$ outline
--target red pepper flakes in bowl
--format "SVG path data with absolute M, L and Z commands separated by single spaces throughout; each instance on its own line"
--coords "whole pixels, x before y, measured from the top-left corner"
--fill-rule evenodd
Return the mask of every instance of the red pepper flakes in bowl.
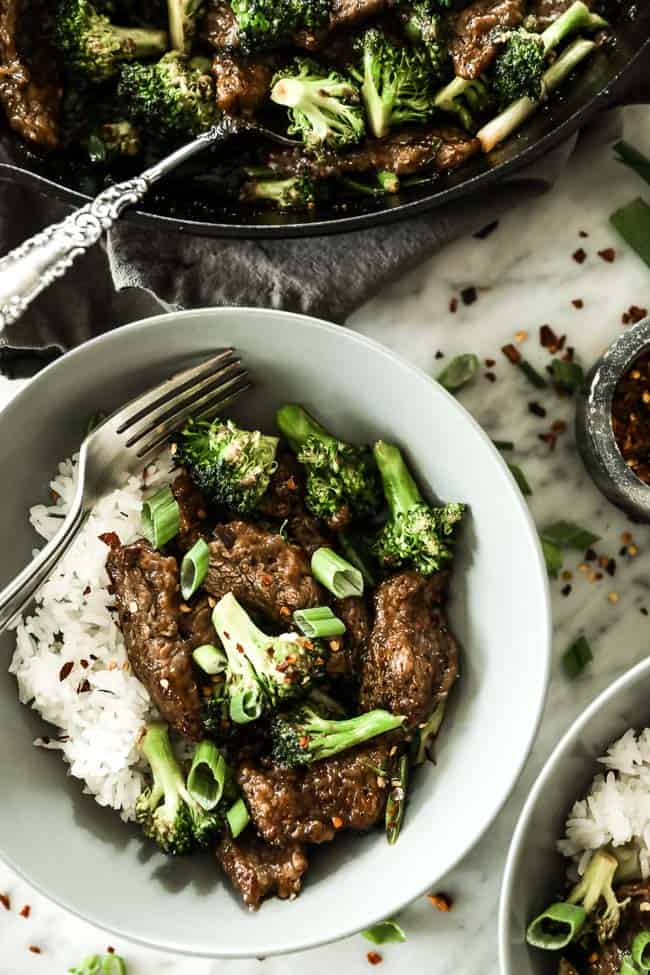
M 634 361 L 617 385 L 612 402 L 612 426 L 617 445 L 628 467 L 646 484 L 650 484 L 650 352 L 645 352 Z

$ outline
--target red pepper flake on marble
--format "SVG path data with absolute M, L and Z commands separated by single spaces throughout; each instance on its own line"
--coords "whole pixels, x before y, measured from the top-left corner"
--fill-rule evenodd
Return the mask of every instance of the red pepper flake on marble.
M 477 301 L 478 295 L 477 289 L 473 286 L 470 286 L 460 291 L 461 299 L 465 305 L 472 305 Z
M 452 314 L 457 312 L 459 302 L 457 297 L 452 297 L 449 302 L 449 310 Z
M 561 419 L 553 421 L 551 425 L 551 431 L 557 434 L 561 434 L 565 432 L 567 428 L 567 422 Z
M 647 309 L 636 305 L 631 305 L 626 312 L 622 313 L 621 320 L 624 325 L 637 323 L 647 316 L 648 312 Z
M 82 693 L 89 692 L 91 688 L 91 686 L 88 680 L 84 679 L 77 688 L 77 692 L 78 694 Z
M 9 895 L 0 892 L 0 903 L 7 911 L 11 911 L 11 904 Z
M 25 918 L 25 919 L 29 918 L 31 912 L 31 908 L 29 904 L 25 904 L 27 905 L 24 905 L 19 913 L 21 917 Z
M 503 346 L 501 350 L 504 355 L 512 364 L 516 365 L 520 363 L 522 359 L 521 352 L 511 343 L 510 343 Z
M 646 616 L 650 615 L 648 613 L 648 609 L 645 607 L 640 607 L 640 611 L 642 615 Z
M 616 257 L 616 253 L 615 248 L 609 247 L 604 249 L 597 252 L 599 257 L 603 260 L 608 263 L 613 263 Z
M 383 961 L 382 955 L 375 951 L 369 951 L 367 954 L 367 960 L 371 965 L 375 966 L 379 964 Z
M 566 584 L 563 588 L 562 586 L 561 592 L 562 596 L 567 597 L 568 597 L 572 590 L 572 588 L 571 584 Z
M 453 905 L 453 903 L 450 897 L 443 893 L 433 893 L 427 895 L 428 901 L 440 911 L 445 913 L 450 911 Z
M 540 440 L 548 445 L 551 452 L 555 449 L 557 441 L 557 435 L 553 433 L 549 432 L 550 433 L 540 434 L 538 436 Z
M 60 682 L 64 681 L 68 677 L 72 670 L 74 665 L 73 661 L 67 661 L 61 668 L 59 672 L 59 678 Z
M 114 532 L 107 532 L 99 535 L 98 538 L 106 545 L 110 548 L 115 548 L 120 546 L 120 540 L 118 535 Z
M 493 368 L 496 364 L 496 360 L 495 360 L 491 358 L 487 358 L 484 360 L 487 368 L 489 369 Z
M 528 407 L 530 413 L 540 418 L 545 418 L 547 414 L 546 409 L 542 405 L 537 402 L 533 401 L 534 402 L 529 402 Z
M 573 260 L 577 262 L 575 263 L 582 264 L 586 260 L 587 254 L 585 250 L 580 246 L 572 255 Z
M 496 382 L 497 377 L 496 376 L 493 372 L 489 371 L 485 373 L 485 378 L 489 381 L 493 383 Z
M 551 353 L 553 354 L 561 348 L 560 344 L 561 340 L 554 331 L 548 324 L 540 326 L 539 335 L 540 345 Z
M 110 946 L 107 946 L 106 952 L 110 954 L 114 954 L 115 953 L 115 949 L 113 946 L 109 945 Z
M 30 945 L 28 950 L 32 953 L 35 954 L 39 954 L 39 956 L 42 952 L 42 949 L 38 946 Z
M 589 236 L 588 232 L 585 231 L 581 229 L 580 231 L 579 229 L 579 237 L 584 238 L 590 237 Z
M 584 301 L 581 299 L 572 299 L 571 304 L 572 304 L 574 308 L 578 309 L 578 310 L 583 308 L 584 306 Z
M 439 349 L 438 349 L 435 354 L 435 359 L 438 360 L 444 358 L 444 353 Z

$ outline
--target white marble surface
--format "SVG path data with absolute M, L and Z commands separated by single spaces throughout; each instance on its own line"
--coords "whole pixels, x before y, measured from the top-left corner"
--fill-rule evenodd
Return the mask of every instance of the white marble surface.
M 544 322 L 568 336 L 586 366 L 621 329 L 621 314 L 631 303 L 650 308 L 650 272 L 618 239 L 608 223 L 609 212 L 639 194 L 650 200 L 650 188 L 615 162 L 606 147 L 595 155 L 584 151 L 548 197 L 506 216 L 488 240 L 462 240 L 388 289 L 354 315 L 349 325 L 399 351 L 428 371 L 438 370 L 445 360 L 433 360 L 438 348 L 448 356 L 469 350 L 497 360 L 495 384 L 482 379 L 460 395 L 464 403 L 494 437 L 516 441 L 517 449 L 511 459 L 522 466 L 534 491 L 530 505 L 538 524 L 567 516 L 602 536 L 599 551 L 617 556 L 621 533 L 630 527 L 623 516 L 601 498 L 580 466 L 570 426 L 553 455 L 537 438 L 557 418 L 572 422 L 572 402 L 534 391 L 498 350 L 522 328 L 531 336 L 521 349 L 542 368 L 548 358 L 537 342 L 537 330 Z M 561 582 L 552 583 L 555 632 L 553 675 L 545 716 L 535 748 L 514 794 L 484 840 L 455 871 L 435 886 L 454 897 L 454 910 L 442 915 L 423 899 L 405 911 L 401 920 L 408 934 L 408 943 L 384 947 L 382 971 L 467 975 L 497 975 L 496 912 L 503 863 L 515 821 L 533 779 L 557 739 L 586 704 L 623 671 L 645 656 L 649 644 L 650 622 L 638 609 L 649 604 L 650 537 L 647 528 L 636 528 L 639 556 L 626 564 L 621 558 L 616 578 L 590 583 L 582 572 L 575 572 L 569 597 L 560 595 Z M 0 909 L 0 975 L 40 972 L 57 975 L 89 953 L 103 951 L 113 939 L 52 905 L 0 864 L 0 891 L 11 895 L 11 913 Z M 287 975 L 298 968 L 307 975 L 368 972 L 367 942 L 359 937 L 292 958 L 231 962 L 190 960 L 156 953 L 126 943 L 113 942 L 129 964 L 129 975 L 251 975 L 263 969 L 266 975 Z M 567 682 L 558 660 L 575 634 L 585 631 L 595 652 L 595 661 L 577 681 Z M 626 136 L 650 153 L 650 115 L 647 109 L 629 109 L 625 115 Z M 451 315 L 448 300 L 470 284 L 479 287 L 478 302 Z M 528 401 L 535 399 L 548 405 L 548 419 L 540 420 L 528 413 Z M 606 264 L 596 253 L 607 246 L 616 247 L 616 262 Z M 17 385 L 0 380 L 0 402 L 12 394 Z M 580 266 L 570 256 L 581 245 L 589 255 Z M 25 902 L 32 906 L 27 920 L 17 914 Z M 578 557 L 568 554 L 565 566 L 576 570 Z M 40 956 L 28 953 L 29 944 L 42 948 Z M 577 311 L 570 302 L 578 297 L 585 307 Z M 615 605 L 607 597 L 614 590 L 621 596 Z

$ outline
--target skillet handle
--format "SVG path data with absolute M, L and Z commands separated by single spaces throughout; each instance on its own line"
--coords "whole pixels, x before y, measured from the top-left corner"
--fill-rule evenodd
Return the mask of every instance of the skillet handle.
M 38 295 L 67 271 L 78 257 L 100 240 L 104 232 L 109 230 L 125 209 L 141 201 L 151 186 L 185 161 L 209 146 L 225 140 L 245 128 L 238 120 L 225 117 L 218 124 L 172 153 L 140 175 L 109 187 L 100 193 L 94 200 L 72 213 L 61 222 L 43 230 L 0 259 L 0 345 L 2 329 L 15 322 Z

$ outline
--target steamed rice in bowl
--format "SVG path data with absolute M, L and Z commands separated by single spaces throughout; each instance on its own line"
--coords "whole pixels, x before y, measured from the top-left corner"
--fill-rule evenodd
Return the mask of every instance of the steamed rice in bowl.
M 140 536 L 142 497 L 170 477 L 171 457 L 165 453 L 141 477 L 126 477 L 123 486 L 98 501 L 80 534 L 38 594 L 33 612 L 15 623 L 16 647 L 9 670 L 17 679 L 20 701 L 31 706 L 58 731 L 35 742 L 39 746 L 60 751 L 71 775 L 83 781 L 85 791 L 101 805 L 116 809 L 125 821 L 134 819 L 136 801 L 145 784 L 136 743 L 143 727 L 153 714 L 148 691 L 131 671 L 121 630 L 117 624 L 106 568 L 107 542 L 100 537 L 115 534 L 125 545 Z M 37 533 L 47 542 L 56 534 L 74 496 L 76 457 L 63 462 L 50 485 L 53 503 L 31 507 L 28 518 Z

